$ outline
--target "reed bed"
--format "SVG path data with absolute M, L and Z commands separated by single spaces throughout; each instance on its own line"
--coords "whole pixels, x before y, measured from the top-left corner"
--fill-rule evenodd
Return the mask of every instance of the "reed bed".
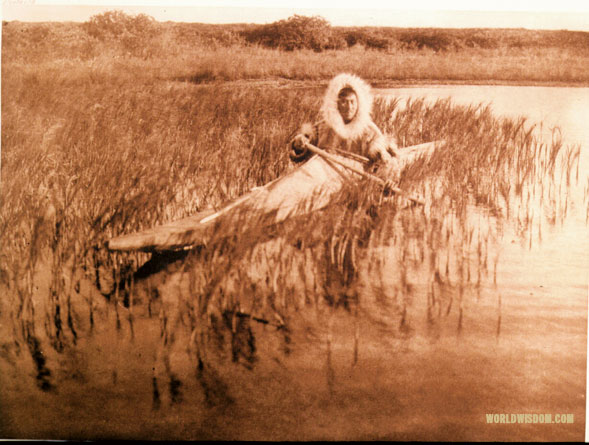
M 2 311 L 11 322 L 2 325 L 3 350 L 10 356 L 29 353 L 40 389 L 49 391 L 56 385 L 45 357 L 74 350 L 106 319 L 97 312 L 107 306 L 119 331 L 126 325 L 134 338 L 146 319 L 159 328 L 158 346 L 146 368 L 153 368 L 153 406 L 158 407 L 162 398 L 161 381 L 166 381 L 171 403 L 181 402 L 182 381 L 175 369 L 178 354 L 187 354 L 206 401 L 213 406 L 231 403 L 231 391 L 223 370 L 227 362 L 239 362 L 250 370 L 260 358 L 261 342 L 269 342 L 272 351 L 287 355 L 296 345 L 291 340 L 300 323 L 312 325 L 327 345 L 327 387 L 336 390 L 330 356 L 338 313 L 351 314 L 355 341 L 353 362 L 358 361 L 361 320 L 368 319 L 386 327 L 394 338 L 410 335 L 419 311 L 425 308 L 431 330 L 440 329 L 450 313 L 458 335 L 462 331 L 463 303 L 492 281 L 498 258 L 492 247 L 506 224 L 517 224 L 522 238 L 531 241 L 534 224 L 559 224 L 567 214 L 567 188 L 575 181 L 579 147 L 565 147 L 557 136 L 550 145 L 540 141 L 526 120 L 498 119 L 485 107 L 460 107 L 447 100 L 429 104 L 417 98 L 401 109 L 397 101 L 377 100 L 374 121 L 403 146 L 436 140 L 447 141 L 441 150 L 407 168 L 398 187 L 424 197 L 426 206 L 408 208 L 401 196 L 389 197 L 372 184 L 351 185 L 325 210 L 269 228 L 263 215 L 245 213 L 220 221 L 208 246 L 178 256 L 168 284 L 158 286 L 138 276 L 148 259 L 147 254 L 107 252 L 103 242 L 116 235 L 133 232 L 210 208 L 219 208 L 224 202 L 278 177 L 290 168 L 285 142 L 302 121 L 315 120 L 322 94 L 316 87 L 295 89 L 223 85 L 208 86 L 157 79 L 146 74 L 130 75 L 147 65 L 133 59 L 120 64 L 50 62 L 42 72 L 31 65 L 2 64 L 2 188 L 0 207 L 0 239 Z M 315 74 L 318 78 L 332 74 L 336 63 Z M 308 66 L 313 56 L 299 53 Z M 259 76 L 279 75 L 260 71 Z

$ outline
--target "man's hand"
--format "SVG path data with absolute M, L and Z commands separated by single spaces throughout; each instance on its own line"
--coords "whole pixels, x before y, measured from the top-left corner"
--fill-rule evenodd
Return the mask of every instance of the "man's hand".
M 399 164 L 396 158 L 393 158 L 383 166 L 382 171 L 382 176 L 385 181 L 384 190 L 386 195 L 388 196 L 394 193 L 394 190 L 399 182 L 400 176 L 400 171 Z
M 301 162 L 305 160 L 308 156 L 309 152 L 306 147 L 309 142 L 309 138 L 303 134 L 297 134 L 291 142 L 291 148 L 290 157 L 292 161 L 297 162 Z
M 384 185 L 383 188 L 383 192 L 386 197 L 390 196 L 394 194 L 396 189 L 397 183 L 395 180 L 389 179 L 387 180 L 386 180 Z
M 307 136 L 303 134 L 298 134 L 293 138 L 292 143 L 292 147 L 295 152 L 300 153 L 304 151 L 306 151 L 306 144 L 310 142 Z

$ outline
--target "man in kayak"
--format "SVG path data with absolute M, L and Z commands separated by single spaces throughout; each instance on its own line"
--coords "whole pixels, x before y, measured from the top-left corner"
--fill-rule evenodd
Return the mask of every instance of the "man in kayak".
M 363 156 L 367 158 L 379 167 L 384 165 L 384 171 L 389 180 L 398 170 L 395 155 L 396 144 L 387 140 L 371 118 L 372 105 L 373 99 L 370 86 L 360 78 L 354 75 L 343 73 L 330 80 L 321 109 L 321 120 L 314 124 L 307 123 L 302 126 L 298 133 L 290 142 L 290 158 L 295 162 L 305 161 L 311 153 L 306 149 L 306 144 L 310 143 L 322 149 L 337 149 Z

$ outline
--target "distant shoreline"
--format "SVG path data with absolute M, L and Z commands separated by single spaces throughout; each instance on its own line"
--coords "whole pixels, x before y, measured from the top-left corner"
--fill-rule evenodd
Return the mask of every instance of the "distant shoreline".
M 194 85 L 269 85 L 287 88 L 324 86 L 338 72 L 353 72 L 378 88 L 418 87 L 425 85 L 483 85 L 577 87 L 589 87 L 589 32 L 468 29 L 437 29 L 333 27 L 321 19 L 295 16 L 289 21 L 260 26 L 248 25 L 216 25 L 169 23 L 158 23 L 146 16 L 131 16 L 110 11 L 83 24 L 62 23 L 42 24 L 10 22 L 2 28 L 3 65 L 33 79 L 46 72 L 68 73 L 63 82 L 76 78 L 83 82 L 98 75 L 132 83 L 159 80 L 183 81 Z
M 380 89 L 409 88 L 455 86 L 502 86 L 525 87 L 544 87 L 567 88 L 589 88 L 589 82 L 545 81 L 509 80 L 471 80 L 415 79 L 397 80 L 365 79 L 371 84 L 373 88 Z M 233 87 L 241 85 L 246 86 L 269 86 L 281 88 L 323 88 L 328 82 L 328 80 L 300 80 L 269 78 L 267 79 L 214 80 L 209 81 L 195 82 L 186 79 L 184 82 L 193 83 L 200 86 L 208 86 L 212 85 Z
M 499 80 L 431 80 L 404 80 L 402 81 L 379 81 L 372 84 L 376 88 L 406 88 L 428 86 L 442 86 L 446 85 L 469 86 L 510 86 L 533 87 L 556 87 L 579 88 L 589 88 L 589 82 L 543 81 L 529 81 L 523 80 L 519 81 Z

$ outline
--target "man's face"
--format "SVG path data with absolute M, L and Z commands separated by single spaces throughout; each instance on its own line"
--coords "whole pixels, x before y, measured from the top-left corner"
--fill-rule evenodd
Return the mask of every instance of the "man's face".
M 346 124 L 353 120 L 357 112 L 358 108 L 358 102 L 357 95 L 353 92 L 348 92 L 339 96 L 337 102 L 338 110 L 343 119 Z

